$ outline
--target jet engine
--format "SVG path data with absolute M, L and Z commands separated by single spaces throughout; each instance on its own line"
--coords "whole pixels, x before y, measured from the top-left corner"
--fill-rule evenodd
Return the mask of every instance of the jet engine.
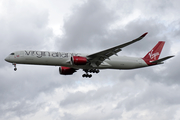
M 88 62 L 86 57 L 76 56 L 72 56 L 71 59 L 72 64 L 77 65 L 84 65 Z
M 68 67 L 61 66 L 60 68 L 59 66 L 59 73 L 63 75 L 72 75 L 75 71 L 76 73 L 76 69 Z

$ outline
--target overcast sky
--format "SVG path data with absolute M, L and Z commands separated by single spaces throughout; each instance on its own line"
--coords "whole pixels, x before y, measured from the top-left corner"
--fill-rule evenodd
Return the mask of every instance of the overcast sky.
M 98 0 L 20 0 L 0 0 L 0 37 L 1 45 L 0 49 L 1 53 L 0 60 L 0 119 L 5 120 L 97 120 L 180 120 L 180 66 L 179 62 L 180 58 L 180 17 L 179 13 L 180 9 L 180 0 Z M 93 74 L 93 78 L 82 78 L 83 71 L 80 70 L 71 76 L 64 76 L 59 74 L 58 67 L 50 66 L 41 66 L 17 65 L 18 70 L 14 72 L 12 64 L 5 62 L 4 58 L 12 52 L 20 50 L 41 50 L 67 52 L 92 53 L 100 51 L 123 43 L 138 37 L 145 32 L 149 33 L 143 40 L 138 42 L 123 49 L 118 55 L 127 56 L 137 56 L 142 57 L 159 41 L 164 41 L 166 42 L 160 57 L 164 57 L 170 55 L 175 55 L 175 57 L 167 61 L 162 65 L 134 70 L 101 70 L 99 74 Z

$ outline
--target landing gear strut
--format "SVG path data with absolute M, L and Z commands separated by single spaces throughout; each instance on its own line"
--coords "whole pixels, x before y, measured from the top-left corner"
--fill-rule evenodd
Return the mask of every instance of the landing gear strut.
M 15 66 L 14 71 L 16 71 L 17 70 L 15 62 L 14 64 L 13 62 L 14 68 Z
M 97 69 L 88 69 L 90 70 L 87 69 L 82 70 L 86 72 L 86 74 L 83 74 L 82 77 L 87 77 L 91 78 L 92 76 L 92 74 L 88 74 L 88 72 L 93 73 L 99 73 L 99 70 Z

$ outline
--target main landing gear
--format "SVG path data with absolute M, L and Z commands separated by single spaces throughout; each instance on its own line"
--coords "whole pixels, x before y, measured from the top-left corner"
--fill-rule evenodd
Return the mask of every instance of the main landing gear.
M 88 70 L 86 69 L 82 70 L 86 72 L 86 74 L 83 74 L 82 77 L 87 77 L 91 78 L 92 76 L 92 74 L 88 74 L 88 72 L 93 73 L 97 73 L 101 72 L 97 69 L 90 69 Z
M 14 71 L 18 70 L 17 69 L 15 62 L 14 64 L 13 62 L 14 68 L 15 66 Z
M 86 73 L 88 74 L 83 74 L 82 77 L 87 77 L 91 78 L 92 76 L 92 74 L 90 74 Z

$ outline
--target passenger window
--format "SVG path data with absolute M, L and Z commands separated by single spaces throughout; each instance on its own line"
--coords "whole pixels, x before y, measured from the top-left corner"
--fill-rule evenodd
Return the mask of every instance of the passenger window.
M 12 55 L 14 55 L 14 53 L 9 54 Z

